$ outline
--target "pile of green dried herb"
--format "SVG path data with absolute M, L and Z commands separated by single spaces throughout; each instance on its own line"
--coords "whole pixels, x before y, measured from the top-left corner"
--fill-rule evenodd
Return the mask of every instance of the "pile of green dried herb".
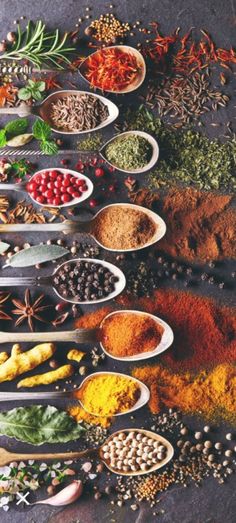
M 126 117 L 125 129 L 136 129 L 146 131 L 155 135 L 159 145 L 160 151 L 160 156 L 155 170 L 150 173 L 149 178 L 151 188 L 158 188 L 166 186 L 172 186 L 177 184 L 192 185 L 205 190 L 232 189 L 236 189 L 236 137 L 223 143 L 218 140 L 211 140 L 205 136 L 191 130 L 184 131 L 176 130 L 169 126 L 165 126 L 160 119 L 154 116 L 152 112 L 141 106 L 136 112 L 129 110 Z
M 138 135 L 129 134 L 124 136 L 118 137 L 113 140 L 109 143 L 105 149 L 105 156 L 109 162 L 118 168 L 130 171 L 143 168 L 150 161 L 152 154 L 152 148 L 149 142 L 143 137 Z

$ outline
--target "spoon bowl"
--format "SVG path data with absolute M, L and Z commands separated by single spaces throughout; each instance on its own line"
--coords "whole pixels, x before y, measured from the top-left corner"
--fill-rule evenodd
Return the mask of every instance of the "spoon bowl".
M 149 474 L 161 468 L 167 464 L 173 457 L 174 453 L 174 449 L 170 442 L 167 439 L 160 435 L 148 430 L 136 428 L 125 429 L 119 430 L 110 435 L 105 442 L 99 449 L 99 457 L 110 471 L 117 474 L 124 476 L 138 476 L 142 475 Z M 164 445 L 167 449 L 167 453 L 165 458 L 160 462 L 155 463 L 153 466 L 146 471 L 138 470 L 140 471 L 132 471 L 126 472 L 118 470 L 114 468 L 104 459 L 103 454 L 103 446 L 108 444 L 110 440 L 114 439 L 114 436 L 118 436 L 121 432 L 127 433 L 134 432 L 141 433 L 149 438 L 154 439 Z
M 135 57 L 139 68 L 135 79 L 132 83 L 125 88 L 121 90 L 117 90 L 101 89 L 98 84 L 91 87 L 97 88 L 105 92 L 109 92 L 117 94 L 123 94 L 130 93 L 139 88 L 144 81 L 146 74 L 146 66 L 145 61 L 142 55 L 136 48 L 126 45 L 117 45 L 113 46 L 109 46 L 104 49 L 117 49 L 124 52 L 128 53 Z M 79 71 L 83 79 L 90 85 L 91 85 L 89 81 L 86 77 L 86 72 L 88 65 L 89 60 L 91 56 L 95 56 L 101 51 L 99 50 L 93 53 L 87 57 L 82 62 L 79 67 Z
M 147 359 L 152 358 L 162 353 L 168 349 L 172 344 L 174 339 L 174 335 L 172 330 L 170 326 L 164 321 L 160 318 L 156 316 L 149 313 L 135 310 L 121 310 L 112 312 L 106 316 L 100 324 L 101 329 L 106 320 L 112 316 L 127 313 L 125 314 L 133 313 L 131 314 L 143 315 L 148 318 L 152 318 L 155 322 L 163 327 L 163 332 L 160 343 L 151 351 L 147 352 L 143 352 L 132 356 L 127 356 L 121 357 L 115 356 L 109 352 L 101 341 L 100 342 L 101 347 L 105 354 L 111 358 L 120 361 L 128 361 L 133 362 Z
M 123 378 L 128 378 L 138 385 L 140 390 L 140 395 L 138 399 L 134 405 L 129 410 L 119 413 L 114 414 L 115 417 L 131 413 L 139 409 L 145 405 L 149 401 L 150 397 L 150 392 L 147 386 L 142 382 L 136 378 L 127 375 L 122 373 L 112 372 L 107 372 L 97 372 L 93 374 L 86 377 L 83 381 L 80 386 L 77 390 L 82 390 L 83 386 L 87 381 L 92 379 L 95 376 L 101 376 L 112 375 L 119 376 Z M 96 416 L 100 415 L 97 413 L 91 412 L 87 410 L 83 403 L 81 399 L 77 400 L 79 401 L 84 410 L 90 414 Z
M 149 247 L 159 241 L 165 235 L 166 231 L 166 225 L 163 219 L 157 214 L 153 211 L 149 209 L 135 204 L 125 203 L 113 203 L 115 204 L 110 204 L 104 207 L 96 213 L 92 221 L 91 226 L 91 231 L 90 233 L 93 237 L 98 245 L 102 248 L 107 250 L 111 252 L 131 252 L 140 250 Z M 100 213 L 102 214 L 105 210 L 112 207 L 116 207 L 117 208 L 121 207 L 127 209 L 127 210 L 132 209 L 136 211 L 139 211 L 145 214 L 153 221 L 156 226 L 156 231 L 152 238 L 146 243 L 138 247 L 127 249 L 115 249 L 109 248 L 100 243 L 96 236 L 92 231 L 93 226 L 93 222 L 95 222 Z
M 38 108 L 38 112 L 41 119 L 45 121 L 50 125 L 54 132 L 67 135 L 77 135 L 89 133 L 99 130 L 109 125 L 116 120 L 119 114 L 119 109 L 113 102 L 102 96 L 97 94 L 79 90 L 59 90 L 49 95 Z M 50 117 L 52 103 L 54 103 L 62 98 L 66 98 L 72 96 L 79 96 L 84 94 L 88 94 L 93 97 L 98 99 L 108 108 L 109 116 L 103 122 L 95 127 L 88 130 L 80 131 L 65 131 L 59 128 L 55 127 L 55 124 Z
M 112 167 L 124 173 L 133 174 L 142 174 L 153 168 L 157 161 L 159 157 L 159 147 L 157 141 L 149 134 L 145 132 L 137 130 L 130 130 L 132 131 L 127 131 L 113 137 L 108 141 L 104 144 L 100 150 L 100 156 Z M 105 154 L 106 147 L 111 143 L 116 140 L 118 140 L 132 135 L 135 136 L 139 136 L 145 139 L 150 145 L 152 150 L 152 154 L 150 159 L 148 163 L 144 167 L 131 170 L 123 169 L 116 165 L 111 163 L 107 158 Z

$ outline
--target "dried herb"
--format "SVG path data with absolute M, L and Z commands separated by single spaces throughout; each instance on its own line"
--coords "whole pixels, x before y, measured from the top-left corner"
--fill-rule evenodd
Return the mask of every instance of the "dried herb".
M 66 412 L 58 410 L 56 407 L 52 406 L 30 405 L 32 406 L 15 408 L 9 411 L 3 412 L 0 413 L 0 434 L 13 438 L 20 441 L 35 445 L 41 445 L 45 443 L 65 443 L 73 440 L 77 440 L 85 430 L 82 426 L 75 422 L 73 418 L 69 416 Z
M 20 251 L 13 255 L 9 259 L 7 263 L 4 267 L 9 267 L 7 266 L 16 267 L 27 267 L 43 263 L 50 261 L 55 260 L 69 253 L 67 249 L 61 246 L 57 245 L 49 245 L 39 245 L 27 248 Z
M 0 292 L 0 320 L 9 320 L 12 318 L 6 313 L 5 312 L 2 307 L 9 298 L 10 297 L 10 293 L 2 292 Z
M 74 51 L 74 47 L 67 47 L 67 32 L 61 39 L 60 37 L 58 28 L 54 33 L 50 32 L 46 32 L 46 26 L 40 19 L 34 23 L 32 21 L 28 21 L 26 29 L 22 31 L 22 29 L 19 23 L 17 25 L 17 35 L 16 40 L 10 48 L 0 56 L 0 60 L 12 59 L 13 60 L 28 60 L 34 64 L 38 69 L 44 64 L 51 66 L 54 66 L 58 69 L 63 69 L 65 64 L 71 64 L 67 55 Z
M 102 140 L 102 135 L 98 133 L 94 134 L 89 135 L 87 138 L 86 138 L 78 142 L 78 149 L 82 151 L 95 151 L 99 149 L 101 147 L 103 139 Z
M 150 144 L 146 139 L 141 136 L 140 135 L 129 135 L 118 137 L 113 140 L 106 146 L 104 155 L 111 164 L 117 167 L 125 170 L 130 171 L 142 168 L 150 161 L 152 154 L 152 148 Z
M 25 321 L 27 321 L 31 331 L 34 331 L 34 319 L 44 323 L 48 323 L 42 317 L 40 313 L 50 308 L 53 305 L 42 305 L 42 303 L 45 298 L 44 294 L 42 294 L 34 301 L 32 301 L 31 296 L 30 290 L 26 288 L 24 299 L 24 303 L 18 299 L 13 299 L 12 302 L 17 308 L 12 310 L 12 314 L 19 316 L 19 317 L 15 323 L 15 326 L 19 326 Z
M 124 130 L 131 129 L 142 130 L 154 134 L 158 142 L 160 149 L 160 157 L 155 171 L 151 172 L 149 178 L 151 188 L 159 188 L 165 186 L 172 186 L 180 183 L 186 185 L 194 185 L 198 188 L 208 190 L 220 190 L 236 189 L 236 179 L 234 175 L 235 170 L 236 146 L 236 139 L 229 140 L 225 143 L 222 143 L 218 140 L 211 140 L 191 130 L 186 131 L 173 129 L 173 127 L 165 126 L 159 118 L 155 117 L 151 111 L 142 106 L 136 112 L 129 110 L 127 114 Z
M 33 171 L 33 165 L 27 160 L 23 158 L 22 159 L 16 160 L 11 161 L 10 168 L 10 173 L 17 178 L 24 179 L 25 176 Z

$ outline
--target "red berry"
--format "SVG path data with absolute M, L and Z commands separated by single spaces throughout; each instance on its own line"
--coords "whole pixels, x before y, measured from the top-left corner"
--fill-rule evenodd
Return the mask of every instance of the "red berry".
M 39 175 L 35 176 L 34 176 L 33 180 L 36 184 L 40 185 L 41 183 L 41 176 Z
M 54 185 L 55 187 L 60 188 L 62 184 L 62 180 L 58 177 L 55 182 Z
M 53 190 L 50 190 L 50 189 L 46 191 L 45 194 L 46 198 L 49 199 L 47 198 L 51 198 L 55 195 L 54 194 Z
M 97 206 L 98 204 L 97 200 L 95 199 L 91 199 L 89 203 L 90 207 L 93 208 Z
M 105 172 L 103 168 L 99 167 L 95 169 L 95 176 L 97 177 L 101 177 L 105 175 Z
M 62 182 L 62 184 L 64 187 L 68 187 L 70 184 L 70 179 L 66 178 L 64 178 Z
M 41 196 L 37 196 L 36 201 L 41 204 L 45 203 L 45 199 L 43 195 L 39 195 Z
M 55 182 L 51 181 L 47 183 L 47 188 L 50 189 L 54 189 L 54 183 Z
M 55 197 L 57 198 L 54 198 L 52 202 L 53 204 L 54 205 L 59 206 L 61 203 L 61 198 L 59 197 Z
M 115 185 L 110 185 L 108 188 L 109 192 L 115 192 Z
M 47 186 L 45 185 L 41 185 L 37 187 L 37 190 L 42 193 L 44 193 L 47 188 Z
M 37 185 L 36 183 L 32 181 L 32 183 L 31 181 L 28 185 L 27 183 L 27 190 L 31 192 L 36 190 L 37 189 Z
M 86 182 L 86 180 L 82 179 L 78 179 L 77 177 L 75 185 L 78 187 L 83 186 Z
M 62 159 L 60 163 L 63 165 L 67 165 L 68 163 L 68 159 Z
M 73 198 L 80 198 L 81 197 L 81 193 L 76 191 L 72 193 Z
M 68 188 L 64 186 L 61 186 L 60 191 L 60 195 L 62 193 L 66 193 Z
M 83 184 L 85 185 L 83 185 L 79 187 L 80 192 L 86 192 L 88 189 L 87 185 Z
M 63 203 L 67 203 L 71 201 L 72 198 L 71 195 L 70 195 L 67 193 L 63 194 L 62 193 L 61 199 Z
M 50 170 L 49 173 L 49 175 L 50 179 L 55 180 L 57 179 L 58 175 L 58 171 L 54 170 Z
M 37 200 L 37 197 L 41 195 L 36 191 L 35 191 L 30 194 L 33 199 Z
M 49 172 L 47 171 L 43 171 L 45 172 L 41 173 L 41 176 L 42 180 L 48 180 L 49 178 Z
M 67 186 L 67 189 L 66 189 L 69 194 L 73 194 L 75 190 L 75 189 L 71 184 L 68 188 Z
M 74 175 L 72 178 L 71 176 L 71 183 L 72 185 L 76 185 L 77 179 Z
M 47 198 L 47 204 L 52 205 L 53 205 L 54 199 L 53 198 L 49 198 L 48 200 Z
M 76 169 L 79 171 L 83 171 L 85 167 L 84 163 L 80 161 L 79 161 L 76 166 Z
M 61 189 L 56 187 L 53 189 L 54 194 L 58 196 L 59 195 L 61 194 Z

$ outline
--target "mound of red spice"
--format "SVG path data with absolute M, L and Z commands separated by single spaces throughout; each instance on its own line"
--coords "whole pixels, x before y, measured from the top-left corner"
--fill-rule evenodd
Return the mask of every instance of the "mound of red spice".
M 212 300 L 208 298 L 196 296 L 191 293 L 171 290 L 157 290 L 151 298 L 142 298 L 136 301 L 125 295 L 118 298 L 118 303 L 126 308 L 143 310 L 157 315 L 170 324 L 174 332 L 174 343 L 166 352 L 158 358 L 158 362 L 168 366 L 171 370 L 178 371 L 195 370 L 209 368 L 217 364 L 236 361 L 236 317 L 235 310 L 227 307 L 222 307 Z M 102 319 L 113 309 L 106 307 L 80 318 L 76 322 L 76 327 L 85 328 L 92 328 L 99 325 Z

